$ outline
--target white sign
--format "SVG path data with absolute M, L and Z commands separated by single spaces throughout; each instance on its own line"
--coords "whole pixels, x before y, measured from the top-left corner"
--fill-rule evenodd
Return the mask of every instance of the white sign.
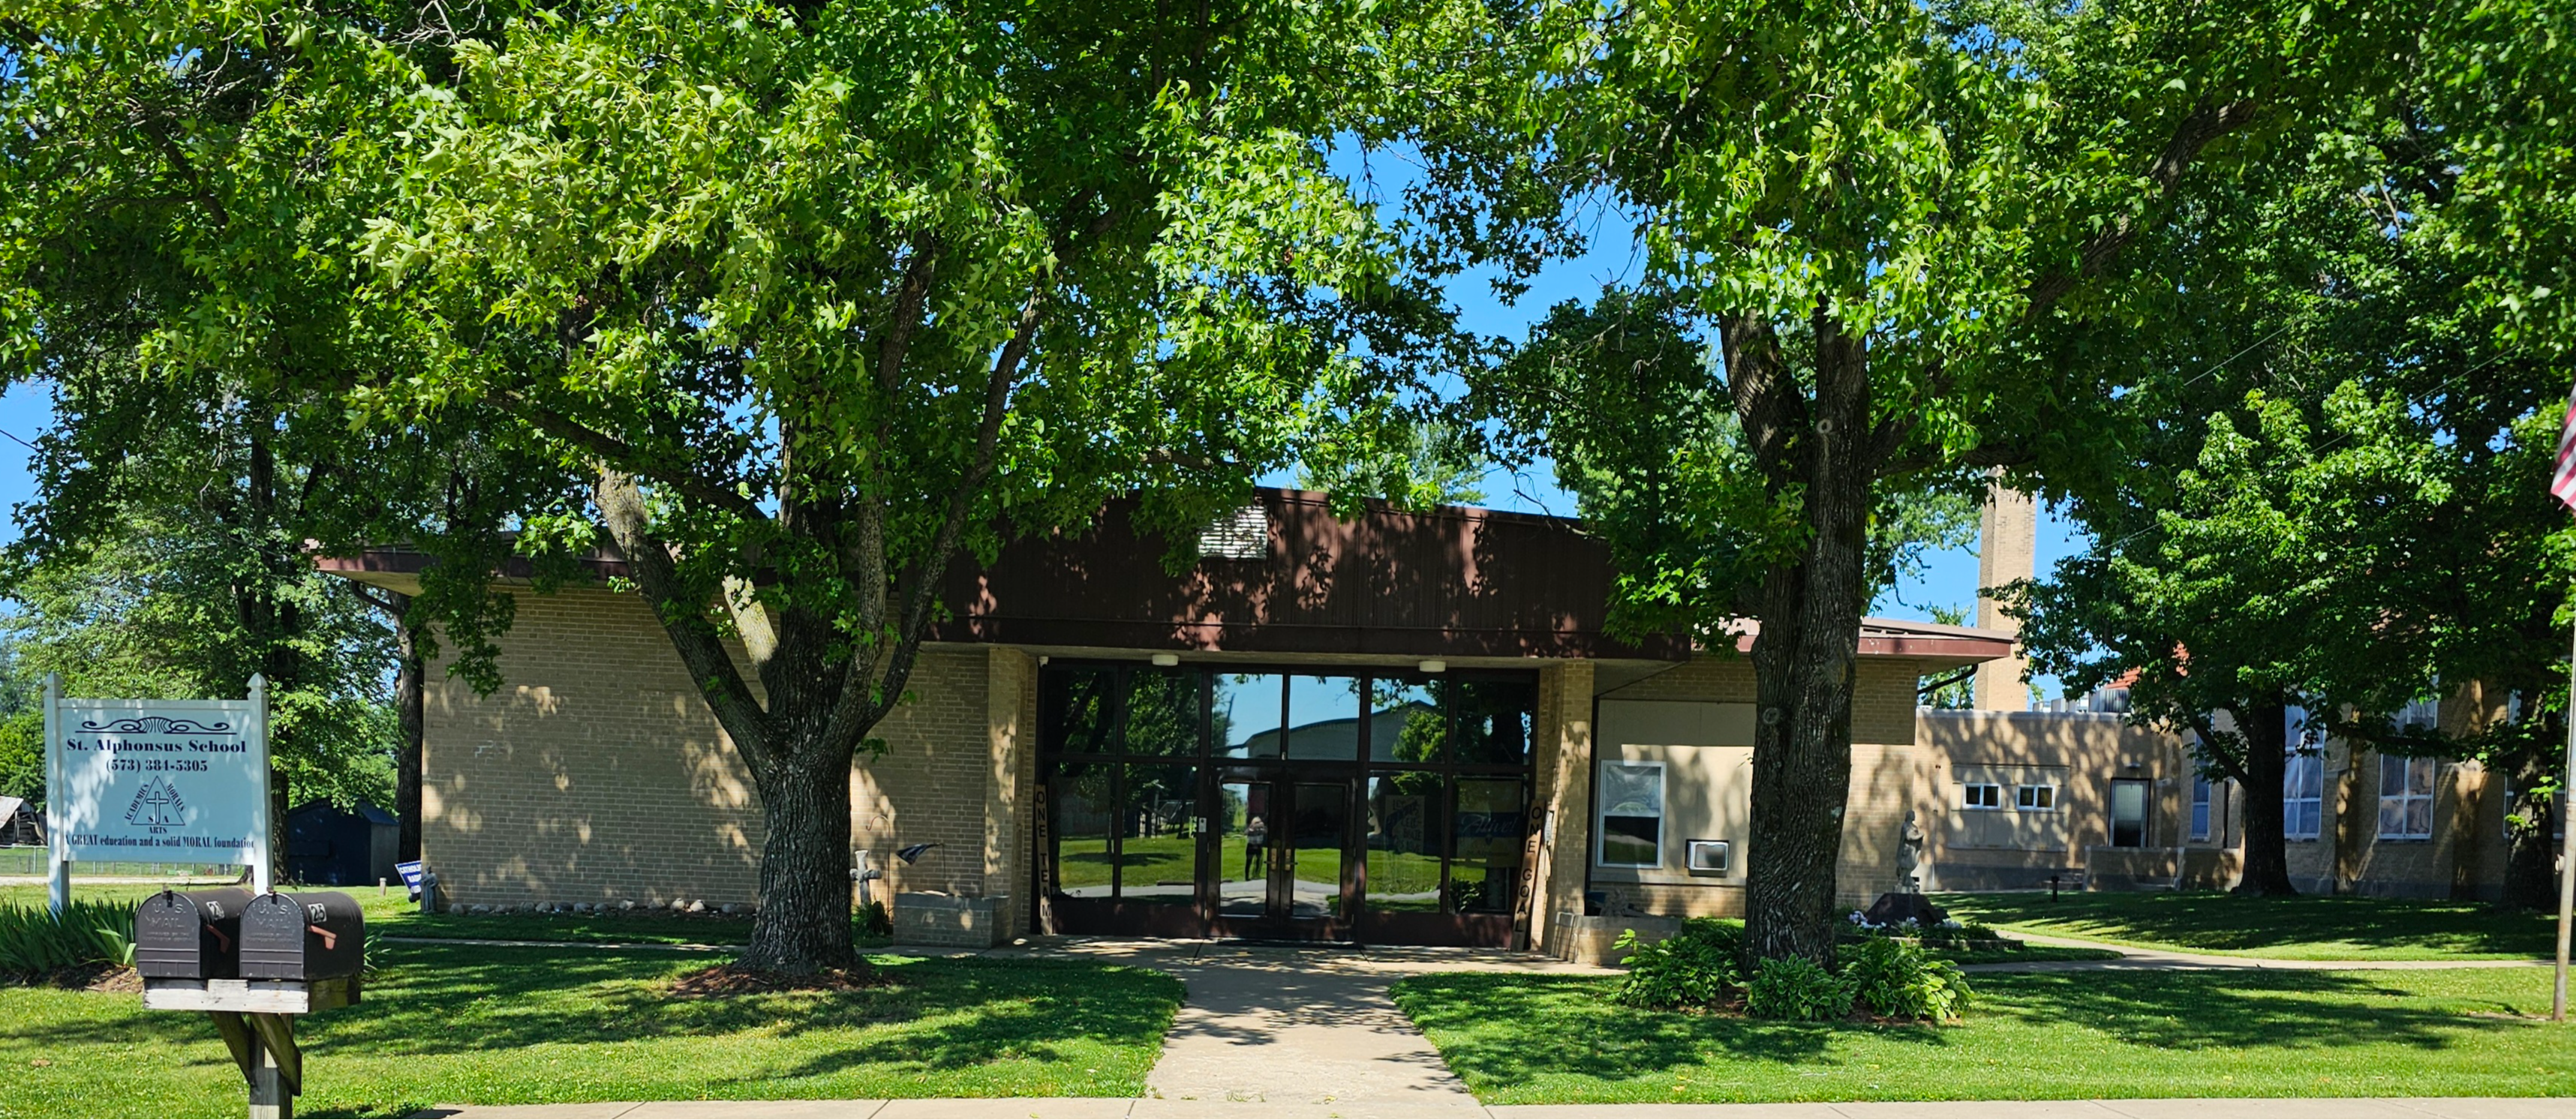
M 248 701 L 83 699 L 60 698 L 49 680 L 46 715 L 49 777 L 48 828 L 56 865 L 73 861 L 123 861 L 161 863 L 248 864 L 264 886 L 269 852 L 269 763 L 266 739 L 264 682 L 254 680 Z

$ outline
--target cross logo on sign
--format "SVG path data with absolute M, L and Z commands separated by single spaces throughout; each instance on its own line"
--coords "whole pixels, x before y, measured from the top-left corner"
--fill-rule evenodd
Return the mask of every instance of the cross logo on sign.
M 183 824 L 186 805 L 177 790 L 156 776 L 138 790 L 125 818 L 130 823 L 149 827 L 154 834 L 164 832 L 170 826 Z

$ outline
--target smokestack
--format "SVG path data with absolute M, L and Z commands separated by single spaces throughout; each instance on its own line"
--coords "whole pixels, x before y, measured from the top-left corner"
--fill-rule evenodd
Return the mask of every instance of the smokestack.
M 1977 627 L 2018 634 L 2018 622 L 2005 616 L 1986 591 L 2035 574 L 2035 505 L 2030 495 L 2002 487 L 1999 474 L 1991 483 L 1981 519 L 1979 578 L 1980 591 L 1975 618 Z M 2021 678 L 2027 664 L 2016 645 L 2015 656 L 1978 665 L 1973 681 L 1973 704 L 1978 710 L 2028 710 L 2030 692 Z

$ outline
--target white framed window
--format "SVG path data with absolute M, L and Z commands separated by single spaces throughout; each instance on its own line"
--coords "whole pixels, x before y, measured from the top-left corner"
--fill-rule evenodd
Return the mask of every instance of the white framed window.
M 2003 806 L 2002 785 L 1995 783 L 1962 783 L 1961 805 L 1962 809 L 1981 810 L 2000 810 Z
M 2213 783 L 2205 775 L 2194 775 L 2192 786 L 2191 813 L 2189 839 L 2196 841 L 2206 841 L 2211 838 L 2213 823 Z
M 2292 753 L 2285 759 L 2284 788 L 2284 835 L 2290 839 L 2315 840 L 2320 834 L 2323 787 L 2322 756 Z
M 2016 791 L 2016 809 L 2022 811 L 2054 812 L 2056 807 L 2055 787 L 2051 785 L 2019 785 Z
M 1596 863 L 1601 866 L 1624 867 L 1657 867 L 1662 865 L 1660 844 L 1664 810 L 1664 764 L 1657 762 L 1606 761 L 1601 762 L 1596 784 L 1596 803 L 1600 806 L 1596 826 Z
M 2430 839 L 2437 768 L 2436 759 L 2380 756 L 2379 837 L 2386 839 Z

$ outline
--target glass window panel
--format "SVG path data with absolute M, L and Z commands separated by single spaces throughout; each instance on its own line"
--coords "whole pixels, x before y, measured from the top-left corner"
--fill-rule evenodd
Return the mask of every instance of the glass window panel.
M 1454 841 L 1450 891 L 1456 910 L 1463 912 L 1510 912 L 1515 906 L 1527 834 L 1523 785 L 1520 781 L 1461 778 L 1457 783 Z
M 1284 696 L 1284 678 L 1273 674 L 1219 674 L 1214 677 L 1210 740 L 1219 745 L 1224 756 L 1236 758 L 1279 758 Z
M 1121 898 L 1184 906 L 1193 903 L 1196 868 L 1197 771 L 1194 767 L 1161 765 L 1130 765 L 1127 770 L 1124 813 L 1120 821 L 1126 828 L 1120 851 Z
M 1172 757 L 1196 757 L 1199 753 L 1200 678 L 1193 673 L 1139 671 L 1130 675 L 1124 729 L 1126 754 Z
M 2407 791 L 2410 795 L 2427 798 L 2433 794 L 2436 774 L 2436 760 L 2429 758 L 2409 759 Z
M 1367 904 L 1376 910 L 1435 911 L 1440 910 L 1441 842 L 1443 837 L 1444 779 L 1437 773 L 1416 771 L 1380 775 L 1370 778 L 1366 803 L 1367 853 Z
M 1601 810 L 1598 863 L 1613 866 L 1660 866 L 1660 821 L 1663 805 L 1663 766 L 1655 763 L 1603 762 L 1596 791 Z
M 1110 838 L 1118 823 L 1112 788 L 1113 767 L 1102 763 L 1060 762 L 1049 784 L 1051 832 L 1055 851 L 1055 886 L 1060 893 L 1084 897 L 1114 897 L 1116 885 Z
M 1361 678 L 1355 677 L 1296 676 L 1290 681 L 1287 742 L 1289 758 L 1350 761 L 1358 759 Z
M 1454 760 L 1463 765 L 1527 765 L 1535 703 L 1535 686 L 1523 682 L 1449 681 L 1445 689 L 1449 702 Z
M 1114 670 L 1103 668 L 1077 668 L 1048 672 L 1043 679 L 1043 727 L 1047 748 L 1058 753 L 1105 753 L 1111 750 L 1110 697 L 1115 678 Z
M 2406 825 L 2407 835 L 2425 837 L 2431 834 L 2432 801 L 2425 798 L 2415 798 L 2408 801 L 2406 811 Z
M 1369 736 L 1371 740 L 1370 759 L 1379 762 L 1408 763 L 1436 763 L 1442 761 L 1445 724 L 1437 698 L 1428 684 L 1381 678 L 1374 681 Z
M 1217 785 L 1217 801 L 1212 825 L 1218 832 L 1216 874 L 1219 880 L 1219 914 L 1238 918 L 1262 916 L 1266 904 L 1269 819 L 1273 814 L 1268 783 L 1226 780 Z
M 1348 838 L 1350 785 L 1342 784 L 1299 784 L 1294 791 L 1292 821 L 1284 839 L 1291 845 L 1289 870 L 1292 883 L 1290 912 L 1293 918 L 1324 918 L 1342 916 L 1342 860 Z M 1274 823 L 1272 844 L 1283 842 Z

